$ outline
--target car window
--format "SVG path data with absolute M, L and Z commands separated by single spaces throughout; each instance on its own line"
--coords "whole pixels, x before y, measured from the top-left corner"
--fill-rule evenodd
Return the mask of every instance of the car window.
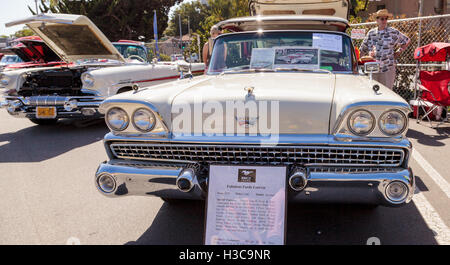
M 129 44 L 114 44 L 114 45 L 116 48 L 122 55 L 125 59 L 129 58 L 131 56 L 136 55 L 146 60 L 147 62 L 147 56 L 146 52 L 144 48 L 140 46 Z
M 7 55 L 3 57 L 0 62 L 3 63 L 9 63 L 7 64 L 13 63 L 17 63 L 24 62 L 16 55 Z
M 338 72 L 345 72 L 352 71 L 354 63 L 352 59 L 351 45 L 351 41 L 348 36 L 336 33 L 328 32 L 321 33 L 309 32 L 265 32 L 261 33 L 255 32 L 253 33 L 244 33 L 223 35 L 218 38 L 215 43 L 209 69 L 209 74 L 215 74 L 230 70 L 261 69 L 320 69 Z

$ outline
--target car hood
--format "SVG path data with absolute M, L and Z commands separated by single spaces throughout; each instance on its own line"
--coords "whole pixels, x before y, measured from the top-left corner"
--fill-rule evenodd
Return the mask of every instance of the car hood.
M 41 41 L 23 41 L 15 46 L 8 49 L 13 52 L 21 58 L 25 62 L 44 63 L 60 61 L 62 60 L 43 42 Z
M 198 116 L 203 124 L 211 122 L 211 111 L 206 110 L 211 106 L 219 104 L 223 111 L 217 115 L 222 117 L 223 126 L 202 131 L 205 133 L 228 133 L 231 126 L 225 122 L 231 122 L 234 126 L 234 133 L 240 133 L 243 129 L 253 133 L 256 127 L 258 134 L 264 134 L 268 131 L 260 128 L 268 128 L 273 129 L 278 127 L 278 131 L 269 131 L 273 134 L 329 134 L 329 120 L 335 85 L 335 75 L 319 73 L 256 73 L 254 74 L 230 74 L 215 76 L 206 76 L 195 78 L 191 80 L 182 80 L 139 90 L 138 92 L 121 94 L 110 98 L 109 102 L 124 99 L 140 101 L 144 100 L 154 105 L 170 130 L 176 133 L 200 133 L 195 123 L 199 123 Z M 227 104 L 239 102 L 253 104 L 257 109 L 256 113 L 234 112 L 227 112 Z M 191 126 L 181 128 L 179 124 L 181 115 L 187 115 L 191 120 Z M 253 90 L 250 96 L 248 90 L 251 86 Z M 196 111 L 200 105 L 200 114 Z M 267 105 L 267 114 L 263 111 Z M 202 104 L 204 109 L 201 111 Z
M 124 62 L 124 58 L 102 32 L 96 26 L 93 22 L 83 15 L 59 14 L 40 14 L 31 17 L 11 22 L 6 24 L 7 27 L 24 24 L 34 31 L 60 58 L 67 62 L 73 62 L 84 59 L 107 59 L 118 60 Z

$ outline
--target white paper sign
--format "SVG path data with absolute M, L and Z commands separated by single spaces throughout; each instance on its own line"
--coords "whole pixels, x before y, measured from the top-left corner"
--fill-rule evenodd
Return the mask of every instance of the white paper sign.
M 313 46 L 314 48 L 318 48 L 322 50 L 325 50 L 338 52 L 342 52 L 342 36 L 335 34 L 331 34 L 313 33 Z
M 273 67 L 275 53 L 274 49 L 270 48 L 254 48 L 253 50 L 252 48 L 252 53 L 251 57 L 250 66 L 251 69 L 272 69 Z
M 313 69 L 317 69 L 321 66 L 319 65 L 320 59 L 320 53 L 317 48 L 297 46 L 283 46 L 281 47 L 274 47 L 275 53 L 274 68 L 290 68 Z
M 364 39 L 366 34 L 366 30 L 364 29 L 352 29 L 351 34 L 351 38 L 354 39 Z
M 206 221 L 205 244 L 210 245 L 283 245 L 285 241 L 286 187 L 286 167 L 239 166 L 210 166 L 210 177 L 208 183 L 208 192 Z

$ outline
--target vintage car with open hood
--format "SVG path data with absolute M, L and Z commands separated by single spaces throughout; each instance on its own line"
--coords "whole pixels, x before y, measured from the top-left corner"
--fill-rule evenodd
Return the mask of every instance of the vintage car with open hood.
M 409 105 L 398 95 L 381 84 L 371 79 L 371 75 L 379 70 L 378 62 L 365 64 L 365 74 L 360 73 L 351 39 L 345 32 L 348 26 L 347 20 L 338 16 L 308 15 L 273 15 L 236 18 L 217 23 L 218 27 L 231 32 L 220 35 L 215 41 L 207 75 L 141 89 L 111 97 L 103 102 L 100 108 L 111 131 L 103 140 L 109 160 L 100 164 L 95 175 L 95 185 L 102 194 L 113 198 L 130 195 L 157 196 L 169 202 L 179 199 L 206 199 L 211 165 L 286 167 L 286 173 L 273 178 L 286 178 L 288 202 L 351 203 L 369 205 L 401 206 L 411 201 L 415 187 L 414 176 L 408 164 L 411 153 L 411 144 L 405 136 L 408 126 Z
M 146 80 L 158 78 L 160 83 L 170 81 L 173 76 L 179 77 L 180 66 L 176 64 L 148 64 L 147 59 L 146 49 L 137 43 L 129 41 L 120 41 L 113 44 L 106 37 L 87 17 L 80 15 L 58 14 L 41 14 L 21 20 L 7 23 L 6 26 L 25 24 L 31 29 L 64 61 L 73 64 L 67 67 L 22 69 L 2 73 L 0 77 L 0 87 L 6 90 L 5 101 L 1 103 L 1 107 L 7 108 L 8 113 L 15 117 L 22 117 L 29 118 L 32 122 L 43 125 L 56 123 L 59 118 L 94 118 L 103 116 L 98 112 L 98 106 L 106 97 L 132 89 L 134 84 L 126 81 L 134 81 L 141 82 L 146 85 L 152 85 Z M 108 72 L 102 72 L 97 75 L 94 71 L 105 68 L 115 68 Z M 145 66 L 146 70 L 144 75 L 140 69 Z M 107 74 L 108 78 L 101 81 L 99 75 L 104 78 Z

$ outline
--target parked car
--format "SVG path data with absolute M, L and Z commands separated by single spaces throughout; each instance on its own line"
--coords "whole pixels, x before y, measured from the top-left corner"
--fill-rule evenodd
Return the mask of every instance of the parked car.
M 0 72 L 3 71 L 4 68 L 12 64 L 15 64 L 23 62 L 23 61 L 19 56 L 15 54 L 11 55 L 12 54 L 7 54 L 2 57 L 0 61 Z
M 146 65 L 146 79 L 160 79 L 165 82 L 170 81 L 169 77 L 179 76 L 179 67 L 171 65 L 149 64 L 146 57 L 140 49 L 144 49 L 136 43 L 125 42 L 111 43 L 106 37 L 87 17 L 80 15 L 58 14 L 42 14 L 5 24 L 11 26 L 25 24 L 31 29 L 64 61 L 74 65 L 69 67 L 24 69 L 2 73 L 0 77 L 0 87 L 6 88 L 7 94 L 0 106 L 7 108 L 8 113 L 15 117 L 25 117 L 37 124 L 44 125 L 56 123 L 58 119 L 63 118 L 79 119 L 103 117 L 98 111 L 99 104 L 107 97 L 130 90 L 133 85 L 126 82 L 139 77 L 138 84 L 142 75 L 134 72 L 141 66 Z M 105 80 L 92 80 L 93 76 L 98 76 L 88 71 L 102 68 L 115 68 L 111 71 L 99 73 Z M 121 54 L 118 50 L 126 47 Z M 121 84 L 112 86 L 117 81 Z M 114 77 L 108 77 L 111 72 Z M 99 83 L 106 85 L 98 87 Z
M 95 185 L 101 193 L 112 198 L 130 195 L 157 196 L 169 202 L 178 199 L 206 199 L 210 165 L 233 165 L 286 166 L 287 174 L 274 177 L 287 179 L 289 202 L 353 203 L 370 205 L 401 206 L 411 201 L 415 187 L 414 175 L 408 165 L 411 154 L 411 144 L 405 135 L 408 127 L 408 115 L 411 110 L 407 102 L 388 88 L 360 73 L 351 39 L 345 32 L 349 25 L 347 20 L 334 16 L 279 15 L 236 18 L 220 22 L 215 26 L 232 32 L 220 35 L 215 41 L 208 72 L 205 76 L 181 80 L 110 97 L 101 104 L 100 108 L 111 131 L 103 138 L 109 161 L 101 163 L 95 175 Z M 318 62 L 305 68 L 273 63 L 276 51 L 293 48 L 321 55 Z M 372 74 L 379 70 L 379 63 L 365 64 L 365 73 Z M 230 103 L 241 102 L 241 108 L 228 109 Z M 270 62 L 263 68 L 252 66 L 253 61 L 259 66 L 264 61 Z M 208 127 L 214 111 L 216 125 Z M 265 112 L 269 107 L 262 108 L 264 103 L 270 104 L 271 111 Z M 264 128 L 270 123 L 273 129 Z
M 184 56 L 181 54 L 172 54 L 171 57 L 171 61 L 177 61 L 182 60 L 180 61 L 184 60 Z

